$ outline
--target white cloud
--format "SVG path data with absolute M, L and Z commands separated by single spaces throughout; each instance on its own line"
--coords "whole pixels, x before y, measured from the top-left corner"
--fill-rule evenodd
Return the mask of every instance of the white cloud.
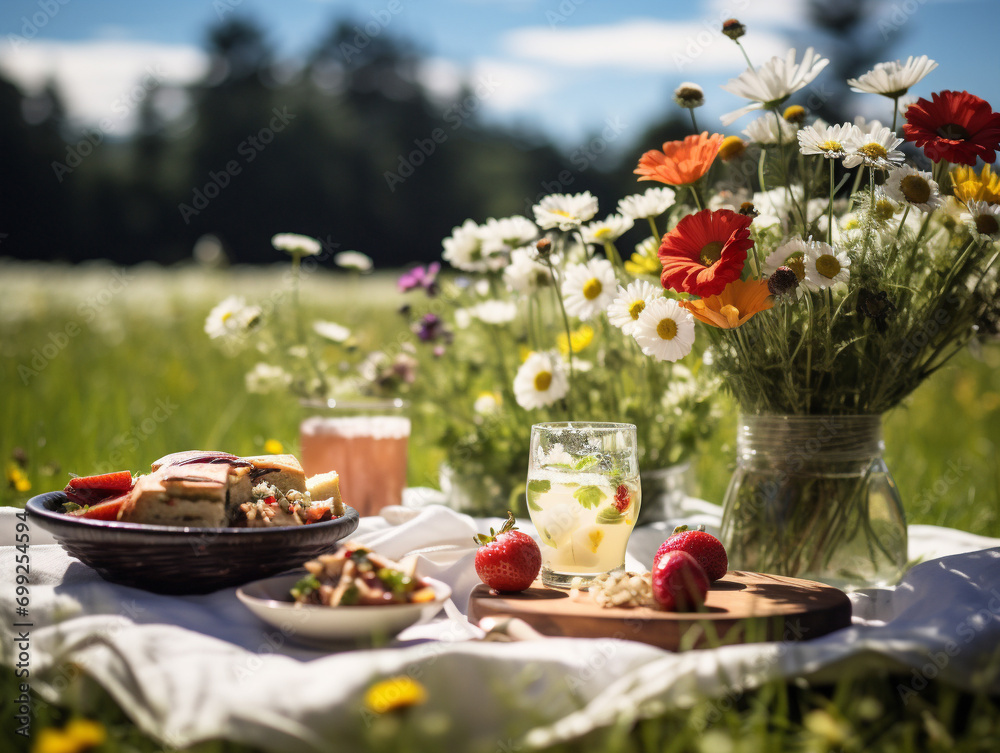
M 747 66 L 736 45 L 720 33 L 719 25 L 714 18 L 685 22 L 668 22 L 656 19 L 635 18 L 611 24 L 575 27 L 527 27 L 514 30 L 504 35 L 501 41 L 504 50 L 511 55 L 567 67 L 610 68 L 659 73 L 669 73 L 690 78 L 694 74 L 738 73 Z M 749 54 L 762 62 L 772 56 L 784 54 L 790 44 L 783 35 L 769 31 L 757 31 Z
M 0 48 L 0 68 L 30 94 L 39 91 L 50 78 L 55 81 L 70 116 L 89 126 L 105 125 L 107 133 L 126 134 L 134 128 L 138 106 L 155 84 L 186 84 L 200 78 L 207 69 L 208 59 L 205 53 L 193 46 L 117 40 L 87 40 L 77 42 L 34 40 Z
M 498 111 L 509 111 L 529 108 L 535 104 L 538 98 L 552 90 L 556 78 L 549 72 L 537 66 L 491 58 L 481 58 L 474 61 L 468 83 L 475 93 L 481 97 L 488 108 Z
M 722 22 L 730 18 L 735 18 L 748 27 L 748 36 L 740 41 L 747 42 L 751 31 L 755 36 L 762 28 L 776 28 L 797 29 L 808 28 L 810 24 L 809 15 L 809 3 L 802 0 L 769 0 L 765 2 L 746 0 L 711 0 L 707 3 L 706 14 L 717 29 L 721 28 Z

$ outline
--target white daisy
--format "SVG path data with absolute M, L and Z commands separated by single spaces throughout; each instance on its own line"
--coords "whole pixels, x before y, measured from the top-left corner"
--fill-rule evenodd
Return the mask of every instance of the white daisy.
M 943 204 L 938 184 L 933 180 L 930 172 L 919 171 L 912 167 L 905 165 L 891 169 L 882 188 L 890 198 L 902 204 L 912 206 L 923 212 L 929 212 Z
M 779 141 L 779 123 L 780 125 L 780 144 L 787 144 L 794 143 L 798 129 L 794 124 L 781 117 L 776 118 L 774 114 L 768 112 L 752 121 L 743 132 L 751 141 L 764 145 L 777 145 Z
M 479 230 L 484 256 L 489 256 L 499 253 L 509 255 L 513 249 L 524 245 L 536 239 L 538 235 L 538 229 L 535 224 L 525 217 L 518 215 L 500 219 L 489 218 Z
M 484 391 L 479 393 L 473 405 L 474 412 L 480 415 L 491 415 L 498 412 L 502 404 L 502 396 L 497 392 Z
M 281 367 L 262 362 L 257 364 L 245 376 L 245 385 L 248 393 L 265 394 L 282 390 L 286 388 L 291 384 L 292 376 Z
M 634 226 L 633 218 L 615 214 L 608 216 L 605 220 L 592 222 L 581 228 L 581 234 L 585 243 L 598 245 L 602 245 L 606 242 L 613 242 Z
M 231 296 L 223 300 L 212 309 L 206 319 L 204 330 L 212 339 L 224 339 L 241 337 L 260 320 L 261 312 L 260 307 L 248 305 L 243 297 Z
M 522 408 L 529 410 L 546 407 L 561 399 L 568 393 L 569 383 L 562 360 L 557 354 L 549 352 L 535 352 L 530 355 L 518 370 L 513 383 L 513 388 L 516 401 Z
M 271 240 L 273 247 L 278 250 L 283 250 L 291 254 L 297 254 L 303 256 L 310 256 L 317 255 L 321 252 L 322 247 L 319 241 L 311 237 L 303 235 L 291 233 L 281 233 L 273 236 Z
M 364 273 L 371 271 L 373 267 L 373 260 L 365 254 L 357 251 L 345 251 L 336 254 L 334 257 L 334 263 L 341 268 L 349 269 Z
M 598 201 L 590 192 L 586 191 L 575 195 L 565 194 L 552 194 L 545 197 L 533 209 L 537 224 L 544 229 L 557 227 L 564 231 L 571 230 L 594 217 L 598 208 Z
M 675 103 L 684 108 L 693 109 L 704 105 L 704 92 L 701 86 L 692 82 L 682 82 L 675 90 L 673 96 Z
M 784 58 L 774 57 L 755 69 L 749 68 L 736 78 L 723 85 L 723 89 L 738 96 L 753 100 L 751 104 L 722 116 L 721 120 L 724 125 L 729 125 L 744 115 L 756 109 L 773 108 L 785 101 L 790 95 L 808 85 L 825 67 L 830 61 L 817 55 L 811 46 L 805 52 L 801 63 L 795 64 L 795 48 L 789 50 Z
M 822 290 L 835 284 L 849 281 L 851 260 L 845 251 L 839 251 L 826 243 L 811 240 L 807 244 L 805 259 L 805 279 L 801 282 L 805 288 L 812 291 Z
M 854 118 L 854 124 L 863 134 L 870 134 L 884 127 L 882 123 L 878 119 L 868 120 L 862 116 L 859 115 Z
M 695 326 L 694 319 L 688 311 L 680 306 L 676 300 L 660 297 L 648 303 L 638 318 L 633 335 L 645 355 L 651 356 L 660 361 L 676 361 L 685 356 L 691 351 L 695 337 Z
M 619 286 L 618 295 L 607 309 L 608 319 L 615 326 L 621 329 L 625 335 L 632 335 L 635 331 L 637 320 L 648 303 L 662 296 L 661 291 L 649 282 L 637 279 L 624 288 Z
M 771 252 L 766 258 L 764 264 L 764 273 L 767 278 L 773 275 L 778 267 L 784 266 L 793 269 L 800 283 L 804 280 L 806 275 L 804 260 L 810 244 L 797 236 L 792 238 Z
M 521 294 L 530 294 L 541 288 L 550 285 L 552 280 L 548 267 L 535 259 L 530 246 L 512 250 L 510 263 L 505 269 L 503 274 L 504 282 L 511 291 Z
M 801 154 L 807 155 L 819 154 L 829 159 L 838 159 L 846 156 L 847 150 L 846 143 L 848 139 L 857 129 L 854 125 L 847 123 L 832 126 L 827 124 L 819 123 L 800 129 L 797 135 Z
M 454 267 L 469 272 L 488 272 L 492 267 L 483 253 L 482 240 L 480 233 L 480 226 L 471 219 L 467 219 L 461 226 L 453 228 L 452 235 L 443 240 L 444 251 L 442 257 Z
M 675 203 L 676 194 L 674 190 L 666 186 L 647 189 L 644 193 L 631 195 L 620 200 L 617 206 L 619 213 L 634 220 L 658 217 Z
M 992 205 L 986 202 L 969 202 L 967 206 L 968 211 L 962 214 L 961 218 L 970 229 L 974 237 L 981 242 L 988 243 L 1000 239 L 1000 205 Z
M 847 81 L 853 91 L 878 94 L 895 99 L 906 93 L 908 89 L 920 81 L 939 65 L 925 55 L 916 58 L 909 56 L 905 63 L 899 60 L 879 63 L 870 71 L 857 78 L 852 78 Z
M 489 300 L 478 304 L 468 309 L 469 315 L 487 324 L 503 324 L 511 322 L 516 318 L 517 312 L 517 307 L 514 302 L 510 302 L 495 300 Z
M 617 284 L 613 266 L 610 261 L 603 259 L 591 259 L 585 263 L 568 266 L 565 272 L 561 288 L 566 312 L 583 320 L 587 320 L 603 311 L 615 297 Z
M 844 166 L 849 168 L 857 166 L 863 163 L 870 167 L 887 170 L 904 160 L 904 154 L 896 148 L 902 143 L 903 139 L 897 137 L 895 133 L 885 126 L 866 134 L 860 130 L 854 131 L 848 136 L 846 145 L 848 153 L 843 162 Z
M 320 336 L 337 343 L 343 343 L 352 335 L 349 329 L 337 323 L 328 321 L 317 321 L 313 323 L 313 330 Z

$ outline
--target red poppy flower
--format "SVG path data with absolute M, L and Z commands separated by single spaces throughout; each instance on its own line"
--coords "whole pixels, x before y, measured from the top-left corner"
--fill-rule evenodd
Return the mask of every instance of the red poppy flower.
M 752 218 L 724 209 L 713 211 L 707 209 L 685 217 L 662 239 L 659 256 L 663 269 L 660 279 L 663 287 L 704 297 L 720 294 L 729 282 L 740 278 L 748 251 L 754 244 L 749 231 Z
M 922 98 L 907 108 L 903 131 L 905 139 L 923 148 L 927 157 L 935 162 L 946 160 L 955 163 L 974 165 L 978 157 L 989 163 L 994 163 L 997 151 L 1000 147 L 1000 114 L 994 112 L 988 102 L 967 92 L 943 91 L 932 95 L 932 102 Z

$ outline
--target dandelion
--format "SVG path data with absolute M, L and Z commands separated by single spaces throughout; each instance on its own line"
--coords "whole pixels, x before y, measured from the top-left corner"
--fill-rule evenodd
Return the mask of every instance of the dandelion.
M 314 238 L 308 236 L 292 233 L 281 233 L 273 236 L 271 240 L 273 247 L 277 250 L 282 250 L 294 256 L 313 256 L 321 253 L 322 247 L 319 241 Z
M 266 454 L 278 455 L 284 453 L 284 447 L 281 442 L 272 438 L 268 438 L 263 445 L 263 449 Z
M 906 122 L 903 127 L 904 138 L 922 148 L 929 159 L 934 162 L 946 161 L 973 166 L 979 158 L 992 164 L 1000 147 L 1000 114 L 995 113 L 987 102 L 966 92 L 946 91 L 933 93 L 931 101 L 921 98 L 906 110 Z
M 631 195 L 620 200 L 617 207 L 620 214 L 633 220 L 656 218 L 664 212 L 675 203 L 676 195 L 674 190 L 666 186 L 649 188 L 644 193 Z
M 566 312 L 583 320 L 587 320 L 603 311 L 614 298 L 617 284 L 613 266 L 609 261 L 602 259 L 593 259 L 583 264 L 573 265 L 567 268 L 561 287 Z
M 373 268 L 373 262 L 371 258 L 365 254 L 357 251 L 346 251 L 335 254 L 334 258 L 334 263 L 341 268 L 352 270 L 363 274 L 370 272 Z
M 665 142 L 662 146 L 662 151 L 650 150 L 643 154 L 634 173 L 641 176 L 637 180 L 654 180 L 676 186 L 692 184 L 706 174 L 717 156 L 724 137 L 720 133 L 709 136 L 706 131 L 700 134 L 688 136 L 682 141 Z
M 21 469 L 15 464 L 9 464 L 6 469 L 6 475 L 8 486 L 18 492 L 26 492 L 31 489 L 31 485 L 30 481 Z
M 924 78 L 939 65 L 924 55 L 916 58 L 912 56 L 908 57 L 905 63 L 899 60 L 879 63 L 870 71 L 856 78 L 848 79 L 847 83 L 854 92 L 878 94 L 893 99 L 897 99 L 905 94 L 913 86 Z
M 544 229 L 557 228 L 563 231 L 575 229 L 595 216 L 598 208 L 598 201 L 590 192 L 586 191 L 575 195 L 565 194 L 552 194 L 543 198 L 540 203 L 532 208 L 537 224 Z
M 660 297 L 648 303 L 638 317 L 633 336 L 645 355 L 653 357 L 657 360 L 674 362 L 690 353 L 695 339 L 694 320 L 689 312 L 682 308 L 676 300 Z
M 663 287 L 704 297 L 721 292 L 725 285 L 741 275 L 748 251 L 754 244 L 748 229 L 753 219 L 725 209 L 705 210 L 685 217 L 663 238 L 659 251 L 659 257 L 663 267 L 661 282 Z
M 107 731 L 102 723 L 86 719 L 72 719 L 63 729 L 45 728 L 40 731 L 31 749 L 31 753 L 83 753 L 103 745 L 107 740 Z
M 569 390 L 569 383 L 562 360 L 555 353 L 535 352 L 528 357 L 518 370 L 513 383 L 513 388 L 516 401 L 523 409 L 530 410 L 549 406 L 566 396 Z
M 571 352 L 574 354 L 581 352 L 592 343 L 594 336 L 594 329 L 588 325 L 584 325 L 571 332 L 568 339 L 566 333 L 560 333 L 557 338 L 557 347 L 562 356 L 567 357 Z
M 803 88 L 813 81 L 830 61 L 817 55 L 811 47 L 806 50 L 800 63 L 795 62 L 795 48 L 789 50 L 784 58 L 775 56 L 757 68 L 749 68 L 736 78 L 721 87 L 725 90 L 740 97 L 753 100 L 751 104 L 722 116 L 721 120 L 724 125 L 729 125 L 744 115 L 758 109 L 774 109 L 784 102 L 791 94 Z
M 869 133 L 865 133 L 859 130 L 852 131 L 846 142 L 847 154 L 843 162 L 844 166 L 850 168 L 863 164 L 872 168 L 887 170 L 904 160 L 904 154 L 895 148 L 904 141 L 887 127 L 882 127 Z
M 696 300 L 680 302 L 680 306 L 688 310 L 694 317 L 707 324 L 724 329 L 731 329 L 741 326 L 758 313 L 773 307 L 767 280 L 750 280 L 735 280 L 727 285 L 720 294 Z
M 375 683 L 366 691 L 364 698 L 364 705 L 369 711 L 380 715 L 406 708 L 423 704 L 427 701 L 428 695 L 423 685 L 408 676 L 398 676 Z
M 317 321 L 313 323 L 313 331 L 320 336 L 335 343 L 344 343 L 351 337 L 351 331 L 347 328 L 337 323 L 328 321 Z
M 661 291 L 646 280 L 635 280 L 626 287 L 619 286 L 617 296 L 608 308 L 607 312 L 609 321 L 626 335 L 633 335 L 639 317 L 646 306 L 652 301 L 662 296 Z
M 943 203 L 938 185 L 932 178 L 931 173 L 919 171 L 909 166 L 901 166 L 890 171 L 883 186 L 886 195 L 893 200 L 901 204 L 914 207 L 925 213 L 933 210 Z

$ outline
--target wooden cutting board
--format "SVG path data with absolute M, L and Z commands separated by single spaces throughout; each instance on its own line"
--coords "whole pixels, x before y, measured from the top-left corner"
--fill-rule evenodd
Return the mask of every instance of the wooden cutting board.
M 707 597 L 704 611 L 696 613 L 665 612 L 646 607 L 624 608 L 602 608 L 593 602 L 585 592 L 571 599 L 570 592 L 547 588 L 538 581 L 525 591 L 517 594 L 492 594 L 484 583 L 476 587 L 470 597 L 469 616 L 475 623 L 487 616 L 520 618 L 545 636 L 630 639 L 671 650 L 683 648 L 776 640 L 808 640 L 851 625 L 851 602 L 841 590 L 820 583 L 781 576 L 739 571 L 731 571 L 713 585 Z

